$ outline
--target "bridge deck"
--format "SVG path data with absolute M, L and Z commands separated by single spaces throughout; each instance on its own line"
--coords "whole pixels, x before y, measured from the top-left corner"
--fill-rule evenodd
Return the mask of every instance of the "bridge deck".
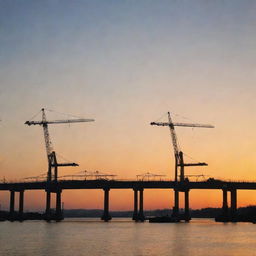
M 228 190 L 234 189 L 247 190 L 256 190 L 256 182 L 242 182 L 222 181 L 218 180 L 208 181 L 192 181 L 175 184 L 176 183 L 173 181 L 129 181 L 107 180 L 99 179 L 97 180 L 67 180 L 59 181 L 56 183 L 52 182 L 49 187 L 53 190 L 58 189 L 64 190 L 65 189 L 124 189 L 172 189 L 176 188 L 183 189 L 222 189 L 226 188 Z M 0 190 L 2 191 L 15 190 L 13 191 L 28 190 L 44 190 L 49 188 L 48 182 L 27 182 L 5 183 L 0 183 Z

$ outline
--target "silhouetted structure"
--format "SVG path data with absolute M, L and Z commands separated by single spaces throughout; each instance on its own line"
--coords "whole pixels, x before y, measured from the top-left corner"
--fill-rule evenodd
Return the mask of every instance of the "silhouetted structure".
M 214 128 L 214 126 L 207 124 L 208 125 L 202 124 L 180 123 L 175 123 L 173 122 L 171 117 L 170 112 L 167 113 L 168 117 L 168 122 L 153 122 L 149 123 L 152 125 L 159 126 L 165 126 L 169 127 L 170 133 L 171 135 L 174 152 L 175 162 L 175 181 L 176 183 L 185 181 L 185 167 L 202 166 L 207 166 L 207 164 L 203 162 L 193 163 L 186 163 L 184 162 L 183 153 L 180 149 L 178 145 L 177 135 L 176 134 L 175 130 L 175 126 L 187 127 L 198 128 Z M 174 220 L 179 219 L 185 219 L 183 220 L 188 221 L 190 220 L 189 211 L 189 189 L 185 188 L 186 189 L 179 189 L 180 186 L 176 186 L 174 190 L 174 202 L 173 213 L 172 215 Z M 179 212 L 179 194 L 180 192 L 184 192 L 185 204 L 185 212 L 182 216 Z
M 222 212 L 221 216 L 227 216 L 227 220 L 236 220 L 237 212 L 237 190 L 256 190 L 256 182 L 232 182 L 217 180 L 211 178 L 206 181 L 194 182 L 187 180 L 183 182 L 167 181 L 124 181 L 100 179 L 94 180 L 71 180 L 52 182 L 50 183 L 46 181 L 42 182 L 0 183 L 0 191 L 10 191 L 10 197 L 9 218 L 13 220 L 15 219 L 22 220 L 24 204 L 24 196 L 26 190 L 45 190 L 47 195 L 49 191 L 56 194 L 56 206 L 54 211 L 51 210 L 47 204 L 44 216 L 46 220 L 62 220 L 61 195 L 63 190 L 76 189 L 100 189 L 104 191 L 104 210 L 102 218 L 105 221 L 109 221 L 111 218 L 109 210 L 110 193 L 112 189 L 132 189 L 134 193 L 134 204 L 133 219 L 136 221 L 145 221 L 144 210 L 144 189 L 171 189 L 185 192 L 185 204 L 184 215 L 180 215 L 179 220 L 184 220 L 189 221 L 190 217 L 189 206 L 189 195 L 188 191 L 195 189 L 205 190 L 206 189 L 222 190 L 223 192 Z M 19 201 L 18 218 L 15 212 L 15 192 L 19 193 Z M 231 204 L 229 208 L 227 201 L 227 199 L 228 193 L 230 193 L 231 199 Z
M 93 122 L 95 119 L 86 119 L 82 118 L 59 120 L 48 121 L 46 117 L 45 109 L 43 108 L 41 109 L 42 115 L 42 121 L 26 121 L 25 124 L 29 126 L 34 125 L 38 125 L 43 127 L 45 144 L 48 162 L 47 183 L 47 187 L 45 188 L 46 192 L 46 208 L 45 217 L 47 221 L 53 218 L 50 210 L 51 200 L 51 193 L 56 193 L 56 210 L 54 218 L 57 220 L 61 220 L 63 218 L 61 214 L 61 189 L 51 190 L 51 182 L 53 181 L 56 183 L 58 180 L 58 167 L 79 166 L 75 163 L 58 163 L 55 151 L 53 149 L 52 143 L 50 137 L 48 127 L 49 124 L 65 124 L 85 122 Z M 23 204 L 21 202 L 21 207 Z

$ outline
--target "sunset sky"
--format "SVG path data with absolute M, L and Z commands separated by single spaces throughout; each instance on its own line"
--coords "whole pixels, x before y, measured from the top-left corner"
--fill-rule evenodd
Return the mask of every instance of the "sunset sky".
M 55 151 L 73 162 L 79 163 L 80 167 L 60 169 L 60 175 L 72 174 L 85 170 L 96 170 L 117 175 L 121 179 L 136 179 L 136 175 L 147 172 L 166 175 L 169 179 L 173 179 L 174 169 L 173 149 L 168 128 L 149 126 L 150 121 L 167 121 L 166 111 L 171 111 L 174 121 L 215 124 L 215 129 L 196 129 L 177 127 L 176 131 L 181 149 L 195 160 L 184 158 L 188 161 L 208 162 L 208 167 L 187 169 L 186 174 L 204 174 L 212 177 L 236 180 L 256 180 L 256 155 L 255 151 L 256 101 L 256 2 L 248 0 L 190 1 L 157 1 L 153 0 L 101 1 L 16 0 L 8 1 L 0 0 L 0 149 L 0 179 L 13 180 L 39 175 L 47 171 L 47 162 L 42 127 L 25 127 L 24 122 L 30 119 L 43 107 L 85 118 L 94 118 L 96 122 L 67 125 L 55 125 L 48 127 Z M 63 191 L 63 199 L 66 208 L 102 208 L 103 191 Z M 196 208 L 221 206 L 221 191 L 191 191 L 191 207 Z M 173 196 L 171 191 L 145 191 L 145 209 L 173 207 Z M 111 191 L 111 210 L 132 209 L 132 191 Z M 26 209 L 44 209 L 45 192 L 26 192 Z M 256 192 L 244 192 L 238 191 L 238 205 L 256 204 Z M 9 193 L 0 192 L 0 202 L 3 208 L 8 207 Z M 48 112 L 48 119 L 61 119 L 70 118 L 58 113 Z M 35 120 L 41 119 L 40 114 Z

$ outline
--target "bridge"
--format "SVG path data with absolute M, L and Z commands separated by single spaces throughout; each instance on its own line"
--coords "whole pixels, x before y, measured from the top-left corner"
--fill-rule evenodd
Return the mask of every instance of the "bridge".
M 19 194 L 19 203 L 18 216 L 21 221 L 24 211 L 24 192 L 27 190 L 44 190 L 46 193 L 46 197 L 45 220 L 62 220 L 62 211 L 61 194 L 63 190 L 86 189 L 99 189 L 104 191 L 104 210 L 102 220 L 109 221 L 111 218 L 109 211 L 109 191 L 115 189 L 131 189 L 134 193 L 134 197 L 133 220 L 138 221 L 144 221 L 145 219 L 143 207 L 144 203 L 143 191 L 146 189 L 169 189 L 175 191 L 175 203 L 173 209 L 173 214 L 179 217 L 180 220 L 190 221 L 189 204 L 189 193 L 192 189 L 209 190 L 222 190 L 222 215 L 226 217 L 229 213 L 231 216 L 236 216 L 237 208 L 237 190 L 256 190 L 256 182 L 245 182 L 218 180 L 211 178 L 205 181 L 190 181 L 187 179 L 178 182 L 170 180 L 114 180 L 104 179 L 74 180 L 42 181 L 20 182 L 4 182 L 0 183 L 0 191 L 10 191 L 9 210 L 9 219 L 14 221 L 15 211 L 15 192 Z M 179 193 L 184 193 L 184 214 L 180 214 L 179 203 Z M 56 194 L 56 205 L 54 214 L 51 213 L 51 202 L 52 194 Z M 228 191 L 230 194 L 230 207 L 228 204 Z
M 168 118 L 168 122 L 151 122 L 150 125 L 165 126 L 169 127 L 170 132 L 174 149 L 175 169 L 175 179 L 167 181 L 161 180 L 133 180 L 127 181 L 108 179 L 108 176 L 114 177 L 115 175 L 101 175 L 97 172 L 95 173 L 98 178 L 93 179 L 75 180 L 61 180 L 58 176 L 58 167 L 79 166 L 75 163 L 59 163 L 57 160 L 57 154 L 53 149 L 49 134 L 48 124 L 59 124 L 83 122 L 91 122 L 95 119 L 71 119 L 47 121 L 44 107 L 40 112 L 42 113 L 42 121 L 26 121 L 25 125 L 38 125 L 43 127 L 46 150 L 48 162 L 48 171 L 44 181 L 0 183 L 0 190 L 10 191 L 10 196 L 9 219 L 12 220 L 16 218 L 15 205 L 15 192 L 19 192 L 19 219 L 22 219 L 24 206 L 24 192 L 27 190 L 44 190 L 46 193 L 46 205 L 44 217 L 47 221 L 53 219 L 62 220 L 61 194 L 63 190 L 74 189 L 100 189 L 104 191 L 104 212 L 101 220 L 107 221 L 111 219 L 109 212 L 109 193 L 111 189 L 132 189 L 134 192 L 134 204 L 133 219 L 137 221 L 144 221 L 145 219 L 143 208 L 143 191 L 146 189 L 170 189 L 174 190 L 174 205 L 172 215 L 179 220 L 190 221 L 189 204 L 189 191 L 193 189 L 221 189 L 223 192 L 223 214 L 227 215 L 230 211 L 232 216 L 235 216 L 237 207 L 237 189 L 256 189 L 256 183 L 233 182 L 229 182 L 218 180 L 211 178 L 206 181 L 196 182 L 189 181 L 185 174 L 185 167 L 202 166 L 208 166 L 205 162 L 189 163 L 184 161 L 183 153 L 178 145 L 177 137 L 174 126 L 206 128 L 215 128 L 211 125 L 184 123 L 174 123 L 169 112 L 167 114 Z M 185 210 L 184 214 L 180 214 L 179 199 L 180 193 L 184 193 L 184 200 Z M 56 194 L 56 204 L 54 216 L 51 210 L 51 202 L 52 194 Z M 229 210 L 227 197 L 230 190 L 231 196 L 231 205 Z M 153 174 L 146 173 L 147 178 Z M 85 176 L 89 177 L 88 174 L 84 173 Z M 164 175 L 153 175 L 159 177 Z M 137 174 L 137 177 L 143 176 Z

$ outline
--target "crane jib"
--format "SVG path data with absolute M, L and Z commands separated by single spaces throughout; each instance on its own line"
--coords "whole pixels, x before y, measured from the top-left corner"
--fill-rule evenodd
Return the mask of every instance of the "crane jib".
M 209 124 L 198 124 L 182 123 L 177 123 L 161 122 L 151 122 L 150 125 L 164 126 L 168 126 L 172 127 L 177 126 L 197 128 L 214 128 L 214 126 Z
M 61 120 L 45 121 L 27 121 L 24 123 L 30 126 L 31 125 L 39 125 L 56 124 L 61 124 L 70 123 L 87 122 L 92 122 L 96 120 L 93 119 L 72 119 L 68 120 Z

